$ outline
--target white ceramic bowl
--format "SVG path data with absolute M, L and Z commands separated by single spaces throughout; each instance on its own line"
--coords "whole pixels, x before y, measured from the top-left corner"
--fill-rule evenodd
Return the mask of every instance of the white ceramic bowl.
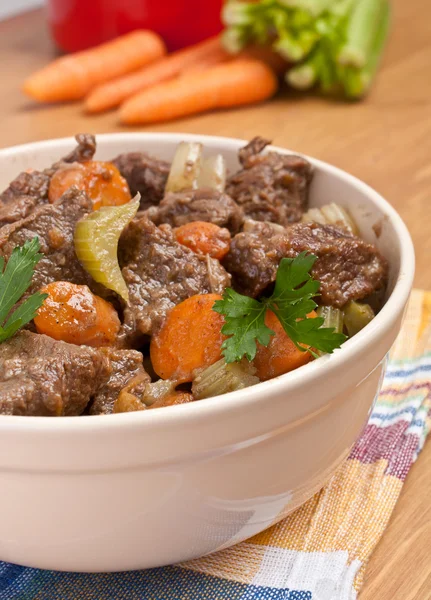
M 369 325 L 339 350 L 288 374 L 247 389 L 208 400 L 146 412 L 106 416 L 57 418 L 0 416 L 0 559 L 34 567 L 75 571 L 113 571 L 146 568 L 183 561 L 225 548 L 253 535 L 280 520 L 320 489 L 348 454 L 366 422 L 382 380 L 386 355 L 399 331 L 414 274 L 414 254 L 410 235 L 397 213 L 378 193 L 356 178 L 321 161 L 310 159 L 316 169 L 311 189 L 311 205 L 338 202 L 351 210 L 364 238 L 375 243 L 390 262 L 390 280 L 386 305 Z M 237 150 L 245 143 L 240 140 L 192 135 L 141 133 L 99 135 L 97 158 L 108 159 L 124 151 L 144 150 L 169 160 L 181 140 L 202 141 L 208 150 L 223 152 L 230 169 L 237 168 Z M 3 189 L 20 170 L 46 167 L 74 147 L 73 139 L 59 139 L 0 150 L 0 184 Z M 382 233 L 377 239 L 372 226 L 377 223 Z

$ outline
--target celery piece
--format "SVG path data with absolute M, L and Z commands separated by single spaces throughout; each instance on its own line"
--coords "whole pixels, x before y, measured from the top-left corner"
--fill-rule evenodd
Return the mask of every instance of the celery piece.
M 318 208 L 309 208 L 302 216 L 302 222 L 315 222 L 324 225 L 334 225 L 342 227 L 351 233 L 357 235 L 359 232 L 358 228 L 350 213 L 340 205 L 335 203 L 330 203 Z
M 344 317 L 343 312 L 339 309 L 335 308 L 331 306 L 320 306 L 316 311 L 318 316 L 323 318 L 324 321 L 321 327 L 326 328 L 333 328 L 335 333 L 343 333 L 344 322 Z M 322 356 L 327 353 L 321 351 L 317 351 L 318 355 Z
M 178 383 L 169 379 L 165 380 L 161 379 L 153 383 L 147 383 L 145 386 L 142 397 L 142 402 L 148 407 L 152 406 L 156 402 L 171 394 L 175 391 L 175 388 Z
M 84 268 L 93 278 L 97 282 L 116 292 L 127 302 L 129 297 L 128 289 L 121 272 L 118 261 L 117 252 L 119 238 L 124 228 L 135 216 L 140 204 L 140 196 L 138 193 L 135 198 L 126 204 L 119 206 L 106 206 L 85 216 L 77 223 L 74 234 L 74 243 L 76 255 Z
M 225 188 L 226 178 L 226 163 L 224 158 L 220 153 L 209 157 L 203 161 L 200 173 L 198 179 L 198 188 L 209 188 L 221 192 L 223 192 Z
M 333 328 L 336 333 L 343 333 L 343 323 L 344 317 L 343 312 L 339 309 L 335 308 L 331 306 L 320 306 L 317 310 L 318 317 L 324 317 L 324 321 L 321 327 L 328 328 Z
M 385 0 L 357 0 L 356 4 L 352 10 L 347 24 L 346 37 L 346 42 L 340 50 L 337 57 L 337 62 L 342 65 L 349 65 L 358 68 L 364 68 L 368 61 L 372 46 L 379 27 L 382 21 L 382 17 L 385 7 Z
M 200 371 L 195 377 L 192 386 L 192 394 L 197 399 L 202 399 L 224 394 L 233 391 L 245 388 L 259 383 L 259 378 L 254 375 L 255 370 L 251 364 L 244 360 L 240 362 L 226 363 L 224 359 L 221 359 L 212 365 Z
M 350 301 L 345 307 L 343 311 L 344 313 L 344 321 L 349 337 L 351 337 L 357 333 L 367 325 L 375 316 L 373 310 L 369 304 L 364 304 L 354 301 Z
M 336 225 L 343 227 L 355 235 L 359 234 L 358 228 L 355 222 L 349 212 L 340 205 L 336 203 L 329 203 L 331 204 L 323 205 L 320 209 L 329 224 Z
M 197 142 L 181 142 L 178 146 L 174 156 L 165 189 L 166 192 L 179 192 L 192 189 L 197 189 L 198 185 L 198 179 L 201 167 L 202 151 L 202 144 Z
M 303 214 L 301 219 L 303 223 L 312 222 L 324 225 L 328 224 L 326 217 L 323 215 L 322 211 L 318 208 L 308 208 L 308 211 Z

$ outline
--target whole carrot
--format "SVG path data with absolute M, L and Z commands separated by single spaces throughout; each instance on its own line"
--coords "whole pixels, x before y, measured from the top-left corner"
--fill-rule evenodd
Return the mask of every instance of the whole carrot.
M 57 59 L 39 71 L 30 76 L 24 83 L 23 90 L 28 96 L 41 102 L 54 102 L 80 99 L 86 95 L 93 87 L 106 81 L 133 71 L 163 56 L 167 52 L 164 43 L 160 36 L 151 31 L 143 30 L 137 30 L 91 49 L 62 57 Z
M 117 107 L 130 97 L 144 89 L 176 76 L 189 68 L 199 68 L 201 64 L 207 66 L 226 59 L 230 56 L 221 46 L 219 37 L 213 37 L 200 43 L 173 53 L 159 60 L 155 63 L 128 75 L 121 77 L 95 88 L 85 100 L 85 108 L 87 112 L 93 113 L 102 112 Z
M 120 121 L 126 124 L 153 123 L 166 121 L 213 109 L 231 107 L 259 102 L 271 97 L 276 91 L 278 83 L 275 74 L 264 62 L 244 58 L 231 61 L 217 65 L 202 72 L 197 72 L 162 83 L 144 91 L 128 100 L 120 109 Z

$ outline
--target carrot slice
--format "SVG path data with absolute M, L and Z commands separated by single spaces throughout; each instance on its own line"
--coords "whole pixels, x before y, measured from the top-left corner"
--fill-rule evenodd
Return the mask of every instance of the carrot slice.
M 251 59 L 237 59 L 214 66 L 203 72 L 197 72 L 162 83 L 144 91 L 126 101 L 120 110 L 120 122 L 130 125 L 142 123 L 153 123 L 171 120 L 213 109 L 231 107 L 259 102 L 271 97 L 276 91 L 278 83 L 275 75 L 271 69 L 263 62 Z
M 93 206 L 94 210 L 98 210 L 102 206 L 118 206 L 130 202 L 131 196 L 127 181 L 123 178 L 115 165 L 109 162 L 95 161 L 88 161 L 84 163 L 73 163 L 57 170 L 52 177 L 50 182 L 48 194 L 49 201 L 52 203 L 56 201 L 73 185 L 86 192 L 93 202 Z
M 23 90 L 30 97 L 41 102 L 55 102 L 81 99 L 94 87 L 106 81 L 133 71 L 161 57 L 166 53 L 166 47 L 161 37 L 152 31 L 144 30 L 137 30 L 91 49 L 58 58 L 44 68 L 31 75 L 24 83 Z
M 63 281 L 58 281 L 47 285 L 40 291 L 49 294 L 34 320 L 38 332 L 49 336 L 55 339 L 79 345 L 83 344 L 96 347 L 112 345 L 115 341 L 121 325 L 116 311 L 110 303 L 92 293 L 87 286 Z
M 262 382 L 288 372 L 297 368 L 309 362 L 314 357 L 308 352 L 299 350 L 285 332 L 280 322 L 272 311 L 267 311 L 265 318 L 265 324 L 275 333 L 267 347 L 258 344 L 256 357 L 253 362 L 256 369 L 256 374 Z M 308 318 L 313 318 L 317 316 L 314 311 L 308 315 Z
M 170 54 L 153 64 L 140 69 L 134 73 L 129 74 L 94 88 L 85 100 L 85 108 L 87 112 L 92 113 L 102 112 L 116 107 L 138 92 L 161 82 L 175 77 L 190 68 L 198 70 L 228 58 L 228 54 L 222 49 L 219 37 L 214 37 L 200 43 Z
M 204 255 L 208 254 L 213 258 L 220 260 L 229 252 L 231 238 L 229 230 L 220 227 L 210 222 L 194 221 L 183 225 L 174 230 L 175 237 L 179 243 L 189 248 L 194 252 L 198 254 Z
M 164 379 L 170 379 L 180 382 L 192 381 L 194 371 L 211 365 L 221 358 L 221 346 L 225 338 L 221 332 L 224 320 L 221 315 L 212 310 L 215 301 L 222 298 L 216 294 L 204 294 L 190 297 L 173 308 L 169 313 L 161 329 L 152 337 L 150 347 L 150 354 L 153 367 L 157 375 Z

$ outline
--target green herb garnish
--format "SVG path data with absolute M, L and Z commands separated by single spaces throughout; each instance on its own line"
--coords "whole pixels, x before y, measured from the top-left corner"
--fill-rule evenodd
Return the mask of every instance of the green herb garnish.
M 43 256 L 39 252 L 40 247 L 38 236 L 30 240 L 25 242 L 23 246 L 19 246 L 14 249 L 5 267 L 4 257 L 0 257 L 0 342 L 7 340 L 36 316 L 38 310 L 42 305 L 47 295 L 37 292 L 30 296 L 11 313 L 14 306 L 19 301 L 30 286 L 35 266 Z
M 330 354 L 346 340 L 345 334 L 335 332 L 335 328 L 322 328 L 324 319 L 320 317 L 307 319 L 307 315 L 318 306 L 313 299 L 318 293 L 320 282 L 312 278 L 310 271 L 317 257 L 302 251 L 295 259 L 285 258 L 281 260 L 277 273 L 274 291 L 270 297 L 257 300 L 237 293 L 231 288 L 226 289 L 221 300 L 215 301 L 213 310 L 223 315 L 226 320 L 221 332 L 229 336 L 223 343 L 223 354 L 227 363 L 238 361 L 245 355 L 249 361 L 254 360 L 257 349 L 257 342 L 267 347 L 274 332 L 265 325 L 265 315 L 267 310 L 273 311 L 282 325 L 285 331 L 298 349 L 309 352 L 316 357 L 314 350 Z M 302 345 L 311 346 L 307 349 Z

